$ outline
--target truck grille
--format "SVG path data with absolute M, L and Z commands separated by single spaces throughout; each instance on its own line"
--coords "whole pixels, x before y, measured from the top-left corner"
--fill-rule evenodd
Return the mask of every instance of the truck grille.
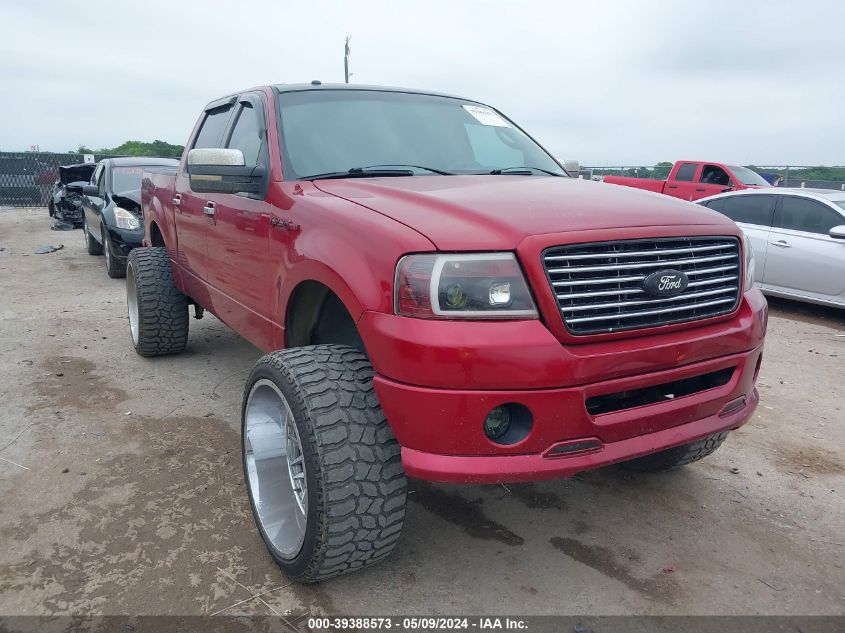
M 730 313 L 738 304 L 742 282 L 742 263 L 738 239 L 731 237 L 693 237 L 618 241 L 550 247 L 542 255 L 546 272 L 568 330 L 575 335 L 600 334 L 698 320 Z M 648 275 L 663 270 L 681 271 L 689 278 L 688 286 L 679 295 L 668 297 L 653 296 L 644 290 L 643 283 Z

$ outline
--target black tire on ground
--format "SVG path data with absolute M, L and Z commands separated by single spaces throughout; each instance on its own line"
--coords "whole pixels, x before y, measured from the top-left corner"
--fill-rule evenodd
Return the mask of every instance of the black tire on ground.
M 189 327 L 188 298 L 176 288 L 167 251 L 165 247 L 141 247 L 131 251 L 127 261 L 127 302 L 133 346 L 139 355 L 148 357 L 180 353 L 186 348 Z
M 83 220 L 83 234 L 88 255 L 96 256 L 102 254 L 102 245 L 97 242 L 91 235 L 86 220 Z
M 108 276 L 112 278 L 124 278 L 126 275 L 126 262 L 119 259 L 114 255 L 114 251 L 109 237 L 107 231 L 103 228 L 101 230 L 102 248 L 105 256 L 105 260 Z
M 400 447 L 382 411 L 374 390 L 372 365 L 360 350 L 342 345 L 316 345 L 274 352 L 262 357 L 251 372 L 245 388 L 242 422 L 244 466 L 251 507 L 260 533 L 272 556 L 286 574 L 302 582 L 315 582 L 357 570 L 386 559 L 399 539 L 405 518 L 407 483 L 401 461 Z M 246 415 L 248 398 L 256 381 L 273 382 L 287 401 L 301 441 L 307 487 L 307 506 L 304 535 L 299 553 L 284 559 L 269 539 L 259 518 L 247 468 Z
M 717 450 L 728 436 L 728 432 L 720 432 L 691 443 L 648 455 L 625 462 L 621 464 L 624 468 L 640 472 L 649 473 L 668 471 L 697 461 L 708 456 Z

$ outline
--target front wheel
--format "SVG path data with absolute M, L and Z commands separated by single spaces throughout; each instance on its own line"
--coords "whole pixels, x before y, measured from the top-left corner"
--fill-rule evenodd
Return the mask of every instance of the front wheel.
M 671 470 L 695 462 L 708 456 L 717 450 L 728 436 L 728 432 L 720 432 L 700 440 L 621 463 L 623 467 L 635 471 L 647 473 L 661 472 Z
M 407 486 L 399 446 L 385 418 L 374 392 L 372 367 L 366 356 L 354 348 L 338 345 L 319 345 L 269 353 L 258 361 L 246 383 L 242 412 L 243 462 L 251 506 L 260 533 L 273 558 L 288 575 L 303 582 L 315 582 L 366 567 L 387 557 L 397 542 L 404 522 Z

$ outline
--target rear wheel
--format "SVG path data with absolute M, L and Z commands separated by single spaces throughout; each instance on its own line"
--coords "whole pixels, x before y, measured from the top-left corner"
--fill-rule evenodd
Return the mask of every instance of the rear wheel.
M 132 341 L 136 352 L 142 356 L 155 356 L 180 353 L 186 348 L 189 324 L 187 297 L 179 291 L 175 284 L 166 247 L 153 247 L 133 249 L 128 257 L 126 276 L 127 305 Z
M 243 461 L 250 502 L 259 531 L 273 558 L 287 574 L 303 582 L 314 582 L 366 567 L 387 557 L 399 539 L 404 520 L 407 487 L 398 444 L 382 412 L 373 388 L 373 370 L 366 356 L 354 348 L 338 345 L 318 345 L 270 353 L 258 361 L 246 384 L 242 414 Z
M 671 470 L 695 462 L 708 456 L 717 450 L 728 436 L 728 432 L 721 432 L 707 437 L 701 440 L 648 455 L 622 463 L 622 467 L 639 472 L 661 472 Z
M 102 246 L 91 236 L 87 221 L 83 211 L 83 233 L 86 249 L 89 255 L 95 256 L 102 254 Z
M 105 257 L 105 261 L 108 275 L 112 278 L 122 278 L 126 276 L 126 263 L 121 261 L 118 257 L 113 254 L 113 248 L 106 229 L 102 227 L 101 231 L 102 247 Z

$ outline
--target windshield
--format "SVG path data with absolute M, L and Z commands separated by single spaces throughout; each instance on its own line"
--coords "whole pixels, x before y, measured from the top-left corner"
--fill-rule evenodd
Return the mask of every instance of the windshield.
M 141 179 L 144 166 L 121 166 L 112 168 L 112 192 L 119 194 L 131 191 L 140 190 L 141 186 Z
M 374 166 L 406 168 L 415 175 L 431 175 L 433 170 L 452 173 L 489 173 L 494 170 L 516 167 L 529 167 L 562 176 L 566 174 L 549 155 L 523 132 L 490 108 L 458 99 L 419 94 L 360 90 L 313 90 L 281 93 L 279 99 L 285 177 L 289 179 L 304 178 L 318 174 L 327 174 Z
M 736 166 L 729 166 L 735 178 L 739 180 L 741 184 L 745 185 L 770 186 L 770 184 L 761 176 L 748 168 Z

